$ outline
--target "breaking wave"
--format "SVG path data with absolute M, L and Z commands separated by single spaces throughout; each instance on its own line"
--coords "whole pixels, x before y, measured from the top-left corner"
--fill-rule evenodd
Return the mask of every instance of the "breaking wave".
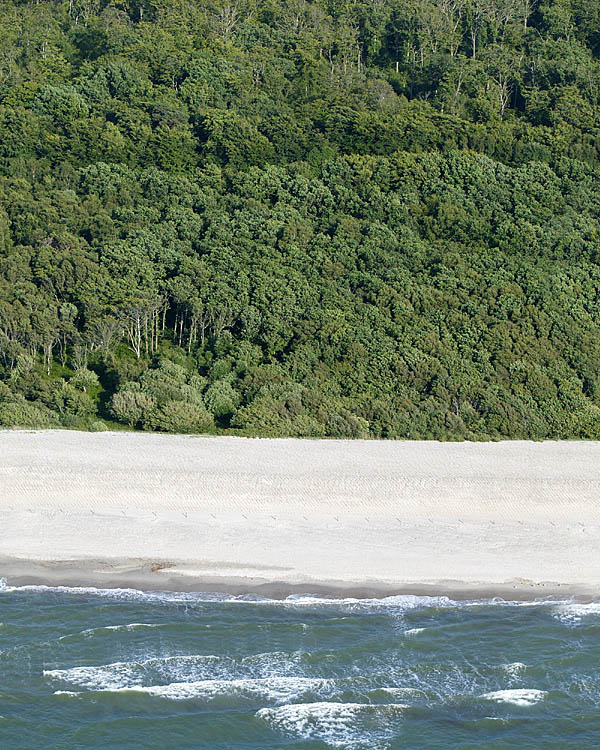
M 529 688 L 523 688 L 521 689 L 512 689 L 493 691 L 482 695 L 481 698 L 499 703 L 507 703 L 519 706 L 532 706 L 544 699 L 546 692 L 542 690 Z
M 398 723 L 408 706 L 401 704 L 370 704 L 320 702 L 316 703 L 283 705 L 277 708 L 262 708 L 255 715 L 264 721 L 273 729 L 288 737 L 306 740 L 320 740 L 332 747 L 348 748 L 377 747 L 377 743 L 393 738 L 396 733 Z

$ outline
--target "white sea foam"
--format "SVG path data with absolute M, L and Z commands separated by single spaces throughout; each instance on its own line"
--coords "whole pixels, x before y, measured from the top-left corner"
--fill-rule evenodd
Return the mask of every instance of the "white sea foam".
M 259 653 L 236 659 L 231 657 L 212 655 L 187 655 L 149 658 L 144 660 L 118 662 L 101 665 L 81 666 L 63 669 L 49 669 L 42 672 L 45 678 L 81 688 L 97 690 L 140 687 L 166 683 L 201 682 L 211 680 L 229 680 L 262 679 L 294 676 L 311 678 L 318 677 L 312 670 L 315 655 L 304 651 L 288 652 L 280 651 Z
M 153 628 L 162 627 L 161 623 L 130 623 L 128 624 L 114 625 L 104 626 L 103 630 L 104 629 L 108 630 L 121 631 L 126 631 L 147 628 Z M 92 628 L 92 633 L 94 630 Z
M 16 592 L 33 593 L 57 593 L 78 596 L 106 598 L 118 601 L 141 601 L 167 603 L 188 603 L 241 601 L 242 597 L 231 597 L 227 595 L 161 591 L 150 591 L 146 592 L 130 588 L 111 588 L 55 586 L 37 585 L 10 586 L 5 579 L 0 579 L 0 593 L 12 593 Z
M 55 690 L 54 695 L 78 696 L 95 695 L 102 692 L 119 693 L 140 693 L 160 698 L 178 701 L 191 700 L 200 700 L 207 701 L 230 697 L 278 704 L 303 699 L 315 694 L 331 693 L 335 691 L 334 681 L 329 680 L 290 677 L 282 678 L 245 679 L 239 680 L 209 680 L 194 682 L 181 682 L 164 685 L 116 687 L 83 692 Z
M 402 606 L 408 608 L 416 606 L 413 600 L 422 599 L 422 607 L 439 598 L 431 597 L 389 597 L 381 599 L 331 598 L 307 594 L 291 595 L 284 599 L 275 599 L 254 595 L 243 595 L 237 596 L 229 594 L 194 592 L 153 591 L 147 592 L 130 588 L 104 588 L 76 586 L 75 587 L 38 585 L 10 586 L 5 578 L 0 578 L 0 593 L 24 592 L 29 593 L 58 593 L 76 596 L 87 596 L 107 598 L 119 601 L 145 601 L 150 602 L 198 604 L 207 603 L 229 603 L 257 605 L 261 604 L 287 606 L 338 606 L 342 605 L 368 607 L 373 606 Z M 439 597 L 440 602 L 444 600 L 450 602 L 444 597 Z
M 128 624 L 110 625 L 87 629 L 76 633 L 70 633 L 58 638 L 59 641 L 66 641 L 79 638 L 89 638 L 106 633 L 115 632 L 125 632 L 148 628 L 148 629 L 164 627 L 158 623 L 130 623 Z
M 238 670 L 245 675 L 253 677 L 269 677 L 286 676 L 291 674 L 299 676 L 310 676 L 305 673 L 311 669 L 311 661 L 314 661 L 315 656 L 309 652 L 300 650 L 291 652 L 281 651 L 260 653 L 246 656 L 238 661 Z
M 517 677 L 526 669 L 526 665 L 521 662 L 515 662 L 502 665 L 502 669 L 506 672 L 512 677 Z
M 61 681 L 75 686 L 93 689 L 116 689 L 128 686 L 133 686 L 138 676 L 132 662 L 120 662 L 98 667 L 77 667 L 66 669 L 44 670 L 42 675 L 48 679 Z M 70 692 L 68 691 L 56 691 L 60 692 Z
M 453 600 L 445 596 L 431 596 L 401 595 L 378 598 L 337 598 L 306 594 L 291 595 L 284 599 L 275 599 L 254 595 L 244 595 L 236 596 L 228 594 L 192 592 L 154 591 L 146 592 L 129 588 L 110 588 L 54 586 L 37 585 L 15 586 L 8 585 L 6 578 L 0 578 L 0 593 L 26 592 L 33 593 L 61 593 L 76 596 L 98 597 L 116 600 L 186 604 L 219 603 L 249 605 L 275 605 L 287 607 L 309 607 L 320 606 L 341 607 L 352 611 L 358 608 L 386 608 L 405 611 L 422 608 L 456 608 L 486 606 L 500 606 L 523 607 L 549 605 L 556 606 L 572 606 L 572 600 L 566 599 L 545 598 L 526 601 L 505 600 L 498 597 L 476 600 Z M 600 608 L 600 601 L 587 605 L 574 605 L 586 607 L 591 613 L 594 607 Z
M 417 635 L 425 631 L 427 629 L 425 628 L 412 628 L 404 631 L 404 635 L 407 636 L 412 636 Z
M 331 606 L 362 607 L 368 608 L 379 607 L 407 610 L 419 608 L 444 608 L 456 606 L 460 603 L 443 596 L 434 596 L 398 595 L 379 598 L 338 598 L 324 597 L 307 594 L 289 595 L 282 603 L 287 605 L 300 606 L 320 606 L 327 605 Z
M 117 686 L 83 690 L 83 691 L 55 690 L 53 695 L 83 698 L 87 696 L 94 698 L 103 693 L 118 694 L 141 694 L 163 699 L 177 701 L 198 700 L 207 702 L 222 699 L 244 700 L 275 705 L 314 700 L 321 702 L 334 700 L 358 687 L 358 693 L 363 697 L 370 700 L 373 704 L 355 704 L 369 710 L 369 705 L 378 705 L 377 701 L 390 696 L 395 701 L 401 699 L 427 697 L 423 691 L 415 688 L 388 687 L 365 690 L 364 680 L 360 678 L 329 679 L 298 677 L 288 677 L 259 678 L 253 679 L 209 680 L 186 682 L 176 682 L 163 685 L 131 686 L 123 687 Z M 405 705 L 399 703 L 383 705 Z M 335 706 L 347 704 L 332 703 Z
M 173 700 L 189 700 L 193 699 L 210 700 L 225 697 L 244 698 L 275 703 L 284 703 L 301 699 L 317 693 L 330 693 L 335 691 L 334 682 L 330 680 L 313 679 L 296 677 L 281 677 L 277 678 L 242 679 L 238 680 L 208 680 L 196 682 L 184 682 L 158 686 L 137 687 L 128 689 L 153 696 Z
M 308 740 L 320 740 L 332 747 L 338 747 L 346 749 L 368 747 L 372 749 L 381 746 L 376 744 L 391 738 L 395 735 L 394 719 L 400 719 L 407 706 L 400 704 L 369 704 L 319 702 L 287 705 L 276 708 L 262 708 L 255 714 L 274 729 L 290 737 Z
M 585 618 L 592 616 L 596 616 L 600 615 L 600 600 L 587 603 L 565 602 L 559 603 L 554 612 L 555 616 L 560 620 L 566 623 L 579 623 Z
M 420 697 L 426 697 L 426 692 L 418 688 L 406 687 L 384 687 L 378 689 L 388 694 L 395 698 L 405 698 L 409 696 Z
M 494 691 L 482 695 L 481 698 L 499 703 L 508 703 L 519 706 L 532 706 L 544 699 L 546 693 L 542 690 L 529 688 L 527 689 L 511 689 Z
M 79 687 L 96 690 L 105 690 L 136 687 L 163 681 L 198 681 L 216 678 L 229 679 L 237 664 L 234 660 L 226 657 L 190 655 L 148 659 L 140 661 L 120 662 L 97 666 L 83 666 L 66 669 L 43 670 L 43 676 L 48 679 L 62 682 Z

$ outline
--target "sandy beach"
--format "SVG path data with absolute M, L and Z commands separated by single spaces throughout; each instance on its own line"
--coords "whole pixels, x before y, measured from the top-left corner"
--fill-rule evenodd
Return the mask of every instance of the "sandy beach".
M 0 576 L 17 585 L 33 583 L 157 589 L 251 592 L 280 596 L 299 591 L 364 596 L 398 593 L 444 593 L 464 597 L 488 595 L 517 598 L 562 594 L 600 597 L 600 442 L 525 442 L 469 443 L 279 440 L 159 435 L 155 434 L 3 431 L 0 435 L 0 492 L 2 515 L 0 538 Z

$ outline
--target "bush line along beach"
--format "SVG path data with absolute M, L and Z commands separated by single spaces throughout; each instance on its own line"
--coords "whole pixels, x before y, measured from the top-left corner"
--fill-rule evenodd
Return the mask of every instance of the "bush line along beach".
M 320 2 L 74 2 L 66 3 L 0 2 L 0 426 L 135 429 L 181 432 L 225 432 L 249 435 L 463 439 L 518 438 L 596 438 L 600 436 L 598 264 L 599 229 L 598 24 L 596 7 L 583 2 L 525 3 L 398 2 L 337 4 Z

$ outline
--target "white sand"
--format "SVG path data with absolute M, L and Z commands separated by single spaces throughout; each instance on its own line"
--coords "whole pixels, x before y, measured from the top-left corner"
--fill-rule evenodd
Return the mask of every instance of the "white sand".
M 2 431 L 0 435 L 0 575 L 15 583 L 31 582 L 271 592 L 343 590 L 357 594 L 446 591 L 470 595 L 486 592 L 518 596 L 565 592 L 600 596 L 600 442 L 525 442 L 469 443 L 280 440 L 171 436 L 154 434 Z

